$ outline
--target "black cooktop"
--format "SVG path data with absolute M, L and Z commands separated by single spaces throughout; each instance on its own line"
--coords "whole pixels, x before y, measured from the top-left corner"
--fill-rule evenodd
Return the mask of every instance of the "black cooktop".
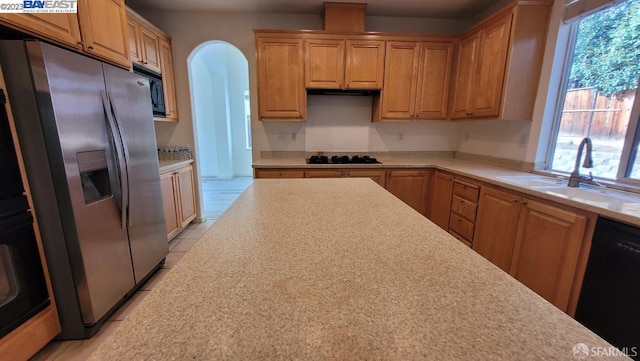
M 340 155 L 335 155 L 330 157 L 326 156 L 312 156 L 307 159 L 307 164 L 378 164 L 382 163 L 375 158 L 365 155 L 361 156 L 355 155 L 351 157 L 345 155 L 339 156 Z

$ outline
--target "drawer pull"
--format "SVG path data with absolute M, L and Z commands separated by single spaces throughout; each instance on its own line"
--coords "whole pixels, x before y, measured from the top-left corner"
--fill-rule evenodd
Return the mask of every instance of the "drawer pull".
M 514 198 L 513 200 L 512 198 L 512 202 L 517 202 L 518 200 Z

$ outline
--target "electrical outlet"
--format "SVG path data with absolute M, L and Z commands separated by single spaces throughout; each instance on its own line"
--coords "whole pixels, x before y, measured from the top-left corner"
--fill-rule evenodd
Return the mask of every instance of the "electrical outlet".
M 465 135 L 464 141 L 467 142 L 469 141 L 469 135 L 467 132 Z
M 404 135 L 401 131 L 399 134 L 398 132 L 398 141 L 402 141 L 404 137 Z
M 521 135 L 520 140 L 520 147 L 526 147 L 528 144 L 529 139 L 529 135 L 527 134 L 523 135 Z
M 287 139 L 287 134 L 283 132 L 279 132 L 278 135 L 278 141 L 286 141 Z
M 291 135 L 291 141 L 295 141 L 297 140 L 296 138 L 297 136 L 295 132 L 292 132 Z

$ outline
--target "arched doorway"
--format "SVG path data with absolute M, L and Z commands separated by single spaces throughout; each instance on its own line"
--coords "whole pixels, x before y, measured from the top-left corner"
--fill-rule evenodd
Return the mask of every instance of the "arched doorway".
M 251 130 L 249 99 L 249 73 L 247 60 L 240 50 L 231 44 L 220 41 L 211 41 L 202 44 L 195 48 L 188 58 L 188 65 L 195 139 L 196 157 L 200 173 L 204 217 L 208 219 L 216 219 L 250 183 L 252 175 Z

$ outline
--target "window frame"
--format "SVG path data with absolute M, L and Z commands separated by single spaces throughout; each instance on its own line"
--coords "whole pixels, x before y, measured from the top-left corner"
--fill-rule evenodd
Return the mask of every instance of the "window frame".
M 569 172 L 553 169 L 553 160 L 556 150 L 557 140 L 559 135 L 562 116 L 567 90 L 571 68 L 573 61 L 579 26 L 581 19 L 568 24 L 570 28 L 567 44 L 567 49 L 561 74 L 561 79 L 552 126 L 551 134 L 548 146 L 546 160 L 546 170 L 552 172 L 566 174 L 571 174 Z M 620 157 L 620 161 L 615 179 L 605 178 L 600 177 L 596 174 L 594 178 L 606 182 L 619 183 L 640 186 L 640 179 L 628 178 L 633 163 L 631 159 L 636 157 L 637 152 L 640 147 L 640 128 L 638 124 L 640 121 L 640 78 L 639 76 L 634 102 L 630 113 L 629 124 L 626 133 L 623 146 Z M 603 11 L 610 7 L 605 7 L 597 11 Z

